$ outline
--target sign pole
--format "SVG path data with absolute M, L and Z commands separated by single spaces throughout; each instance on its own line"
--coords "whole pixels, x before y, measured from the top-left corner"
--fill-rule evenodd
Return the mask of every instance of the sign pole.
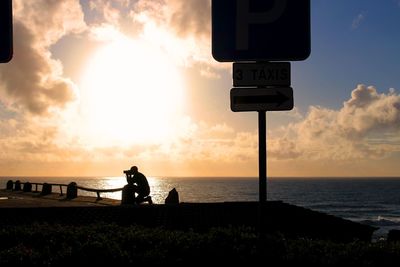
M 267 166 L 266 142 L 266 111 L 258 111 L 259 145 L 259 232 L 261 237 L 263 237 L 265 233 L 265 221 L 264 216 L 267 198 L 267 190 L 266 192 L 267 186 Z
M 258 111 L 258 115 L 259 141 L 259 199 L 260 203 L 265 203 L 266 201 L 266 181 L 267 177 L 266 172 L 267 172 L 266 165 L 266 111 Z
M 267 154 L 266 111 L 272 111 L 293 110 L 293 90 L 290 86 L 290 62 L 268 62 L 272 61 L 293 61 L 304 60 L 309 57 L 311 51 L 310 0 L 297 0 L 277 1 L 266 11 L 253 9 L 261 9 L 253 7 L 265 7 L 265 0 L 238 0 L 234 1 L 218 0 L 211 0 L 212 37 L 212 57 L 219 62 L 233 62 L 233 87 L 230 92 L 231 110 L 235 112 L 258 111 L 259 143 L 259 231 L 262 240 L 266 230 L 266 222 L 265 218 L 267 199 Z

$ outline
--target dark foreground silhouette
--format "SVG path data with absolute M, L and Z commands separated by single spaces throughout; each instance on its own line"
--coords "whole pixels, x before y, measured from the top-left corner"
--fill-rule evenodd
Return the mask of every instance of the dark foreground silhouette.
M 131 204 L 140 204 L 144 202 L 148 202 L 149 204 L 153 204 L 150 194 L 150 187 L 148 181 L 146 177 L 143 173 L 139 172 L 137 166 L 132 166 L 129 170 L 125 170 L 124 173 L 126 176 L 127 182 L 128 184 L 123 187 L 122 192 L 122 198 L 121 203 L 122 205 Z
M 227 227 L 211 228 L 204 231 L 183 231 L 171 230 L 160 227 L 145 227 L 137 225 L 119 225 L 114 223 L 72 224 L 27 223 L 24 225 L 0 227 L 0 266 L 76 266 L 78 263 L 85 266 L 167 266 L 171 264 L 177 266 L 319 266 L 397 266 L 400 261 L 400 244 L 384 242 L 373 243 L 360 241 L 343 243 L 307 238 L 288 238 L 277 232 L 268 232 L 264 239 L 260 239 L 255 231 L 249 227 Z
M 121 225 L 142 225 L 148 227 L 162 227 L 167 229 L 182 230 L 192 229 L 202 231 L 215 227 L 241 226 L 262 229 L 264 233 L 278 231 L 288 237 L 306 237 L 345 242 L 356 240 L 370 241 L 373 233 L 377 228 L 357 223 L 333 216 L 277 201 L 268 201 L 261 211 L 258 202 L 231 202 L 209 203 L 180 203 L 176 205 L 159 204 L 147 205 L 125 205 L 103 206 L 71 207 L 18 208 L 0 208 L 1 219 L 0 226 L 24 224 L 29 224 L 34 222 L 47 223 L 87 224 L 100 222 L 113 223 Z M 264 224 L 259 226 L 259 211 L 264 215 Z

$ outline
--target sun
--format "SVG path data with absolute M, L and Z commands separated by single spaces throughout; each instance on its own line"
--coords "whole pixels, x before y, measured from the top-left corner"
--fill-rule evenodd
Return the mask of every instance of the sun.
M 81 127 L 85 128 L 84 133 L 89 140 L 98 144 L 107 144 L 114 143 L 121 144 L 162 142 L 172 137 L 176 130 L 174 126 L 180 118 L 183 108 L 183 82 L 178 68 L 162 47 L 144 41 L 136 40 L 121 36 L 100 48 L 96 51 L 89 61 L 83 74 L 81 84 L 81 112 L 84 122 Z

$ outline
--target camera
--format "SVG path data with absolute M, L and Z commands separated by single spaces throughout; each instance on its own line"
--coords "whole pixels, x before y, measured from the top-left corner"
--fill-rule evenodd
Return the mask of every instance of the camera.
M 126 174 L 130 174 L 131 172 L 131 170 L 124 170 L 123 173 Z

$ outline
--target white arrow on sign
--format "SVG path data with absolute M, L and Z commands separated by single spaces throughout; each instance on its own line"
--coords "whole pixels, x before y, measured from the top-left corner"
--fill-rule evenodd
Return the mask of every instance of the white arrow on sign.
M 231 110 L 235 112 L 248 111 L 278 111 L 289 110 L 293 109 L 294 104 L 293 101 L 293 89 L 290 87 L 274 87 L 272 88 L 232 88 L 230 92 Z

